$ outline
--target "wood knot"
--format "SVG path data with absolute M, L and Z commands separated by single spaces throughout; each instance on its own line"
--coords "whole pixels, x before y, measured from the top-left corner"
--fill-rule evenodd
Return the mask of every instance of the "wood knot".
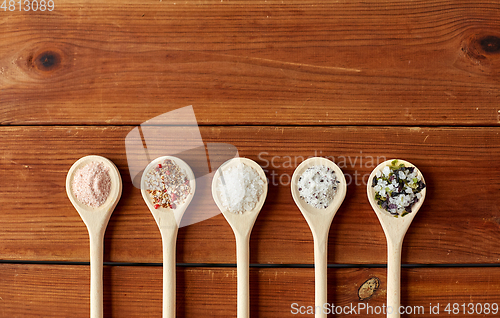
M 461 53 L 455 64 L 456 67 L 477 74 L 497 74 L 500 70 L 500 34 L 491 31 L 485 32 L 477 31 L 466 36 L 461 43 Z
M 363 301 L 366 300 L 370 299 L 376 291 L 380 286 L 380 282 L 379 278 L 375 277 L 372 277 L 363 283 L 358 290 L 358 295 L 359 299 Z
M 58 68 L 61 64 L 61 56 L 58 52 L 52 51 L 45 51 L 32 58 L 31 61 L 32 65 L 41 71 L 51 71 Z M 28 62 L 30 62 L 30 59 L 28 59 Z
M 479 43 L 483 51 L 487 53 L 500 53 L 500 37 L 496 36 L 485 36 L 479 40 Z
M 476 63 L 480 63 L 489 59 L 495 59 L 492 55 L 500 53 L 500 37 L 493 35 L 472 35 L 465 40 L 462 45 L 462 50 L 466 55 L 470 59 Z
M 20 55 L 13 57 L 13 64 L 28 77 L 34 80 L 55 80 L 72 72 L 75 65 L 74 60 L 69 58 L 70 56 L 74 56 L 74 47 L 64 43 L 52 42 L 37 42 L 35 43 L 28 44 L 24 51 L 22 51 Z

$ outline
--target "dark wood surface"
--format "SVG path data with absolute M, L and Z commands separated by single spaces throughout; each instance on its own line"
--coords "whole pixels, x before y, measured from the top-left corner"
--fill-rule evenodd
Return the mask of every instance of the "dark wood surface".
M 29 265 L 5 264 L 0 267 L 2 271 L 1 289 L 11 291 L 2 295 L 2 317 L 89 317 L 89 269 L 84 266 L 58 265 Z M 448 304 L 465 304 L 468 312 L 468 304 L 496 303 L 500 294 L 497 279 L 500 274 L 498 268 L 414 268 L 402 270 L 402 304 L 408 312 L 415 310 L 413 314 L 403 316 L 410 317 L 461 316 L 448 314 L 445 310 Z M 314 268 L 251 268 L 250 273 L 251 317 L 283 317 L 312 316 L 295 314 L 304 305 L 303 312 L 314 303 Z M 234 317 L 236 309 L 236 268 L 177 268 L 177 317 Z M 162 272 L 160 267 L 122 266 L 104 266 L 105 317 L 161 317 L 161 296 Z M 328 305 L 355 307 L 357 312 L 342 316 L 357 317 L 385 317 L 370 312 L 368 306 L 381 309 L 385 302 L 386 292 L 386 270 L 379 268 L 329 268 L 328 273 Z M 370 278 L 378 278 L 382 282 L 370 299 L 360 300 L 358 294 L 359 287 Z M 430 304 L 434 307 L 439 304 L 440 314 L 430 314 Z M 491 315 L 467 314 L 461 317 L 471 317 L 497 316 Z
M 213 169 L 233 150 L 262 164 L 270 180 L 269 195 L 252 233 L 250 245 L 251 317 L 290 317 L 293 302 L 309 306 L 314 304 L 313 242 L 310 230 L 291 198 L 289 179 L 298 163 L 310 156 L 327 156 L 341 167 L 349 182 L 346 199 L 333 222 L 329 238 L 328 301 L 341 305 L 362 303 L 380 307 L 385 302 L 386 246 L 384 235 L 366 197 L 366 178 L 378 161 L 398 157 L 416 164 L 428 182 L 428 197 L 405 238 L 403 251 L 402 304 L 425 307 L 425 314 L 413 314 L 406 317 L 448 317 L 443 304 L 500 303 L 499 273 L 500 253 L 499 235 L 500 221 L 500 1 L 491 1 L 252 1 L 220 0 L 198 1 L 58 1 L 52 12 L 12 12 L 0 10 L 0 268 L 0 317 L 89 317 L 89 251 L 87 230 L 65 194 L 66 172 L 77 159 L 90 154 L 104 155 L 118 165 L 124 182 L 123 195 L 112 216 L 105 237 L 104 261 L 105 317 L 159 317 L 161 313 L 161 236 L 131 176 L 128 166 L 143 155 L 142 147 L 128 151 L 125 141 L 139 125 L 154 118 L 172 119 L 168 133 L 147 136 L 154 145 L 167 140 L 169 155 L 191 146 L 209 157 L 183 152 L 198 176 L 196 198 L 187 214 L 177 242 L 177 312 L 179 317 L 235 317 L 236 311 L 235 241 L 231 229 L 215 207 L 209 189 Z M 362 283 L 376 276 L 382 284 L 370 300 L 360 301 L 357 292 Z M 168 113 L 191 104 L 200 134 L 193 133 L 189 118 Z M 441 303 L 441 314 L 429 314 L 428 305 Z M 160 154 L 150 146 L 148 155 L 151 159 Z
M 316 154 L 333 158 L 344 171 L 348 184 L 347 197 L 335 218 L 330 233 L 329 263 L 342 264 L 384 264 L 386 260 L 385 237 L 366 196 L 366 182 L 368 175 L 377 163 L 392 158 L 405 158 L 420 168 L 428 184 L 428 197 L 406 236 L 403 262 L 417 264 L 498 263 L 500 256 L 498 194 L 500 187 L 500 128 L 310 127 L 253 127 L 200 127 L 201 135 L 206 143 L 221 142 L 234 145 L 241 156 L 253 159 L 266 169 L 270 184 L 266 203 L 257 221 L 251 237 L 251 263 L 268 264 L 311 264 L 313 260 L 312 236 L 307 224 L 292 199 L 289 184 L 296 162 Z M 125 138 L 133 127 L 5 127 L 0 129 L 4 137 L 3 147 L 17 150 L 9 153 L 0 161 L 3 180 L 7 180 L 0 195 L 3 216 L 0 220 L 1 259 L 13 260 L 89 261 L 87 230 L 66 196 L 65 180 L 68 169 L 77 159 L 88 154 L 98 154 L 111 159 L 120 169 L 124 184 L 122 198 L 112 216 L 105 237 L 105 261 L 122 262 L 162 262 L 160 233 L 138 189 L 132 185 L 125 153 Z M 235 263 L 235 245 L 233 233 L 213 202 L 210 190 L 212 173 L 198 178 L 196 198 L 184 218 L 207 214 L 215 216 L 204 221 L 180 228 L 178 240 L 178 261 L 182 263 Z
M 95 1 L 83 3 L 55 0 L 56 8 L 53 12 L 2 12 L 2 43 L 0 47 L 0 84 L 2 88 L 1 124 L 139 124 L 155 116 L 183 106 L 193 105 L 201 124 L 268 124 L 459 125 L 498 125 L 499 121 L 500 21 L 497 1 L 351 1 L 347 3 L 326 1 L 179 1 L 175 0 L 110 2 Z

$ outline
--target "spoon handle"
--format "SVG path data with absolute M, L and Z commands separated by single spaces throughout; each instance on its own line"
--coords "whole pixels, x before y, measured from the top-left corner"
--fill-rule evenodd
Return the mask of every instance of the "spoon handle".
M 400 308 L 400 288 L 401 266 L 401 261 L 402 241 L 398 242 L 393 242 L 388 239 L 388 248 L 387 246 L 388 254 L 387 283 L 387 317 L 394 318 L 400 318 L 399 306 Z
M 327 253 L 328 231 L 326 237 L 322 237 L 314 236 L 314 256 L 315 278 L 315 318 L 326 318 L 327 316 L 323 306 L 327 303 Z
M 163 252 L 163 301 L 162 318 L 175 318 L 176 304 L 176 242 L 178 230 L 177 226 L 166 228 L 161 231 Z
M 104 233 L 95 233 L 89 232 L 90 248 L 90 277 L 91 275 L 90 284 L 90 318 L 103 318 L 103 245 Z
M 237 318 L 249 318 L 250 314 L 249 303 L 250 303 L 249 288 L 249 235 L 236 235 L 237 263 Z

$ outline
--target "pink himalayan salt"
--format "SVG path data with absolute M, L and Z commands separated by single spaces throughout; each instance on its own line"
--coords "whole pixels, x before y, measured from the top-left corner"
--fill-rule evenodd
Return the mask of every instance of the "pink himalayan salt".
M 109 168 L 105 167 L 102 163 L 92 162 L 75 171 L 72 186 L 72 190 L 77 199 L 84 204 L 91 207 L 96 208 L 100 206 L 105 202 L 109 195 L 111 186 L 111 179 L 109 175 Z

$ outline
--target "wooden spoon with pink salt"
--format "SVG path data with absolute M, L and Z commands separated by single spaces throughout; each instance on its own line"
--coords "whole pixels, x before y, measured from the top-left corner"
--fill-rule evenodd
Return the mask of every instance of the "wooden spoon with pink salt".
M 111 215 L 121 196 L 122 190 L 122 182 L 120 174 L 116 166 L 109 159 L 99 156 L 94 155 L 84 157 L 75 162 L 69 170 L 66 179 L 66 192 L 71 202 L 80 215 L 88 229 L 90 241 L 90 267 L 91 271 L 90 298 L 90 318 L 103 318 L 103 285 L 102 281 L 103 263 L 103 243 L 105 230 Z

